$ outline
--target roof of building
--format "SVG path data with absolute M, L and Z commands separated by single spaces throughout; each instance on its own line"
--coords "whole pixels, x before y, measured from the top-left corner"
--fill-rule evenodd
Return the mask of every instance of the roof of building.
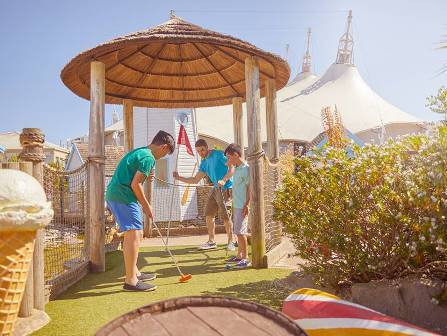
M 116 131 L 122 131 L 124 128 L 123 124 L 123 120 L 121 119 L 105 128 L 105 133 L 108 133 Z
M 20 133 L 18 132 L 6 132 L 8 133 L 4 133 L 0 134 L 0 146 L 4 147 L 6 151 L 7 150 L 20 150 L 22 147 L 20 143 Z M 69 154 L 69 150 L 60 146 L 54 144 L 46 141 L 44 143 L 44 149 L 53 149 L 62 152 Z
M 117 165 L 124 155 L 125 153 L 124 147 L 122 146 L 105 145 L 105 175 L 108 176 L 113 175 Z M 72 149 L 72 153 L 70 153 L 70 157 L 76 151 L 78 152 L 81 159 L 83 163 L 87 161 L 88 155 L 88 143 L 73 143 Z

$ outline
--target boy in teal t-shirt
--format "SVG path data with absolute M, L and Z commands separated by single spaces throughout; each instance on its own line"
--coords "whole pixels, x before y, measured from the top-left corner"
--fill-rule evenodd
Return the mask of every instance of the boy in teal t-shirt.
M 124 232 L 123 250 L 126 276 L 123 289 L 135 291 L 145 291 L 154 290 L 158 287 L 142 282 L 155 279 L 155 274 L 141 273 L 137 267 L 138 252 L 143 228 L 143 221 L 141 207 L 148 218 L 153 218 L 152 208 L 144 194 L 143 188 L 143 184 L 146 178 L 154 167 L 155 161 L 173 152 L 175 147 L 175 143 L 173 137 L 168 133 L 163 131 L 159 131 L 148 146 L 135 149 L 129 152 L 121 159 L 107 188 L 105 199 L 109 208 L 112 212 L 119 226 L 121 232 Z
M 229 164 L 235 167 L 233 178 L 233 228 L 234 232 L 237 236 L 238 242 L 238 252 L 237 256 L 231 258 L 227 261 L 236 263 L 235 268 L 242 268 L 249 267 L 251 264 L 248 259 L 248 245 L 247 241 L 248 229 L 248 219 L 250 196 L 250 185 L 249 166 L 242 158 L 242 151 L 240 146 L 236 144 L 231 144 L 224 150 Z
M 228 238 L 227 250 L 234 251 L 235 247 L 233 241 L 233 233 L 231 219 L 228 215 L 225 204 L 231 197 L 231 193 L 232 183 L 231 178 L 234 171 L 233 167 L 227 165 L 227 159 L 222 151 L 214 149 L 210 150 L 206 141 L 200 138 L 195 144 L 196 151 L 202 159 L 200 164 L 198 173 L 194 176 L 190 177 L 185 177 L 179 176 L 178 172 L 173 173 L 173 178 L 182 182 L 190 184 L 197 184 L 203 177 L 208 176 L 213 184 L 214 188 L 209 195 L 205 208 L 205 214 L 209 238 L 207 242 L 199 246 L 199 249 L 204 250 L 215 249 L 217 245 L 214 240 L 215 236 L 215 224 L 214 219 L 217 213 L 222 217 Z

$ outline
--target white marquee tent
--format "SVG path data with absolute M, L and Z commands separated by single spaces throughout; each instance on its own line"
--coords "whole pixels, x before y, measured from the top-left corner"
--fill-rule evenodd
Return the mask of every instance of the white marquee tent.
M 412 133 L 423 132 L 424 128 L 422 121 L 401 110 L 386 101 L 373 91 L 362 78 L 357 68 L 353 63 L 353 47 L 354 43 L 351 32 L 351 26 L 352 16 L 350 11 L 346 31 L 340 39 L 336 60 L 320 78 L 312 74 L 309 49 L 310 33 L 308 35 L 308 47 L 304 57 L 302 71 L 292 82 L 277 93 L 278 126 L 280 140 L 287 141 L 310 141 L 323 131 L 321 120 L 321 109 L 326 106 L 336 106 L 342 117 L 344 126 L 364 141 L 379 143 L 387 138 Z M 232 115 L 232 106 L 223 106 L 215 108 L 200 108 L 196 110 L 197 116 L 197 127 L 200 136 L 207 138 L 216 138 L 227 143 L 233 142 Z M 266 141 L 265 118 L 265 105 L 262 99 L 261 103 L 262 113 L 262 137 Z M 246 112 L 244 103 L 244 123 L 246 123 Z

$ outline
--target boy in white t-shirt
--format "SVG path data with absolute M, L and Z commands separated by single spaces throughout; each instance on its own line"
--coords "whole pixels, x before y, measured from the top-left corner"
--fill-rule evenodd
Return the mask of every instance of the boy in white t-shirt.
M 235 166 L 233 180 L 233 232 L 237 235 L 238 243 L 238 255 L 227 260 L 230 262 L 236 262 L 235 268 L 245 268 L 251 266 L 251 264 L 248 259 L 248 245 L 247 241 L 248 229 L 248 217 L 250 197 L 249 184 L 249 165 L 241 158 L 242 154 L 241 147 L 236 144 L 230 144 L 225 150 L 225 155 L 228 159 L 228 166 Z M 224 182 L 219 181 L 219 185 Z

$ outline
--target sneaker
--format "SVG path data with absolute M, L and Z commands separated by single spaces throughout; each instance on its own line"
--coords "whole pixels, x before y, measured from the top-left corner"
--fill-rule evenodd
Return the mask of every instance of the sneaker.
M 236 263 L 242 260 L 240 258 L 236 256 L 234 256 L 230 257 L 230 258 L 226 260 L 226 262 L 231 263 Z
M 125 283 L 124 282 L 123 289 L 126 291 L 154 291 L 157 287 L 157 286 L 149 284 L 147 284 L 141 281 L 138 281 L 135 286 Z
M 217 248 L 217 244 L 214 242 L 207 242 L 203 244 L 198 247 L 199 250 L 206 250 L 215 249 Z
M 236 249 L 236 248 L 233 242 L 229 243 L 227 246 L 227 250 L 230 251 L 235 251 Z
M 151 281 L 155 279 L 157 275 L 153 273 L 141 273 L 138 277 L 137 275 L 137 279 L 141 281 Z
M 235 266 L 235 268 L 246 268 L 251 266 L 251 264 L 248 259 L 243 259 L 239 261 Z
M 238 245 L 237 241 L 233 243 L 235 247 L 238 247 Z

